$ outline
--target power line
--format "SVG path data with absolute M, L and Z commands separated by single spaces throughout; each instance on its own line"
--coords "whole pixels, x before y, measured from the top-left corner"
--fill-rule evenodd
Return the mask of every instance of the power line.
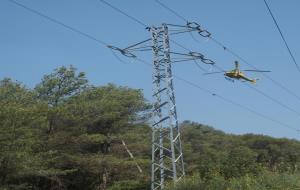
M 124 64 L 128 64 L 126 65 L 131 64 L 123 60 L 111 49 L 110 50 L 111 52 L 114 57 L 120 62 Z
M 118 12 L 125 16 L 134 21 L 140 25 L 144 26 L 142 27 L 147 27 L 147 25 L 135 17 L 132 16 L 128 14 L 122 10 L 115 6 L 109 3 L 104 0 L 98 0 L 102 3 L 108 6 Z M 198 68 L 203 71 L 204 71 L 206 70 L 202 68 L 196 60 L 194 60 L 194 62 L 197 67 Z M 183 48 L 187 50 L 186 48 L 185 48 L 181 45 L 175 41 L 171 39 L 169 40 L 172 41 L 172 42 L 177 44 L 177 45 L 182 47 Z M 185 21 L 188 21 L 183 17 L 181 18 Z M 163 6 L 165 5 L 161 3 L 162 7 Z M 177 16 L 181 17 L 180 16 L 179 13 Z M 159 1 L 156 2 L 160 3 Z M 122 62 L 123 64 L 123 61 L 119 61 Z M 170 11 L 172 11 L 171 8 Z M 176 14 L 175 11 L 174 14 Z M 120 59 L 118 58 L 117 58 L 118 60 Z M 147 41 L 149 40 L 148 38 Z
M 155 2 L 156 2 L 166 9 L 171 12 L 179 18 L 186 22 L 188 22 L 188 20 L 177 12 L 166 5 L 160 1 L 159 0 L 155 0 Z
M 196 66 L 203 72 L 207 72 L 207 70 L 206 70 L 202 67 L 200 65 L 197 61 L 198 60 L 193 59 L 195 60 L 193 60 Z
M 248 107 L 234 101 L 216 93 L 212 91 L 202 87 L 197 84 L 183 78 L 177 75 L 174 75 L 173 73 L 174 78 L 175 78 L 207 94 L 209 94 L 222 100 L 224 100 L 223 101 L 235 106 L 248 111 L 249 112 L 266 120 L 271 121 L 283 127 L 288 128 L 297 132 L 300 132 L 300 130 L 295 127 L 291 126 L 287 124 L 272 118 L 268 116 L 254 110 Z M 152 64 L 142 59 L 137 58 L 133 58 L 144 64 L 151 67 L 152 65 Z
M 58 20 L 44 14 L 38 11 L 18 2 L 14 0 L 7 0 L 10 2 L 16 5 L 25 9 L 30 12 L 35 14 L 48 20 L 70 30 L 87 38 L 97 42 L 105 46 L 109 45 L 103 41 L 96 38 L 92 36 L 91 35 L 81 31 L 62 22 Z
M 255 91 L 260 94 L 269 99 L 273 102 L 290 111 L 296 114 L 300 117 L 300 113 L 295 110 L 292 108 L 286 105 L 278 100 L 274 98 L 269 95 L 268 95 L 260 90 L 251 86 L 247 84 L 246 84 L 249 88 Z M 191 50 L 187 48 L 175 41 L 171 40 L 169 41 L 171 41 L 177 45 L 178 46 L 188 51 L 192 51 Z M 213 65 L 214 67 L 223 72 L 226 71 L 223 68 L 216 65 Z
M 210 39 L 215 43 L 223 48 L 223 49 L 231 54 L 242 61 L 249 66 L 255 69 L 259 69 L 258 68 L 251 64 L 245 59 L 239 55 L 231 49 L 227 47 L 222 43 L 211 36 L 210 35 Z M 282 84 L 277 81 L 266 74 L 264 73 L 262 73 L 263 76 L 268 79 L 274 84 L 282 89 L 295 98 L 300 101 L 300 96 L 293 92 L 293 91 L 286 87 Z M 153 0 L 156 2 L 164 8 L 172 13 L 179 18 L 185 21 L 188 21 L 185 17 L 181 15 L 177 12 L 174 10 L 170 8 L 165 4 L 164 4 L 158 0 Z M 199 43 L 198 41 L 193 38 L 195 41 Z
M 215 93 L 207 89 L 203 88 L 196 84 L 178 76 L 174 75 L 174 77 L 204 92 L 208 93 L 221 99 L 224 101 L 236 106 L 237 106 L 250 112 L 267 120 L 271 121 L 280 125 L 287 128 L 300 132 L 300 130 L 296 128 L 277 120 L 271 118 L 252 109 L 242 105 Z M 103 41 L 96 38 L 79 30 L 75 28 L 65 24 L 60 21 L 50 17 L 40 12 L 26 6 L 20 3 L 13 0 L 8 0 L 8 1 L 13 3 L 41 17 L 45 18 L 50 21 L 60 25 L 87 38 L 97 42 L 105 46 L 106 47 L 109 45 Z M 134 58 L 137 60 L 150 66 L 151 66 L 151 64 L 145 61 L 138 58 Z
M 116 11 L 131 19 L 132 20 L 146 28 L 148 27 L 148 26 L 136 18 L 130 15 L 116 7 L 109 3 L 104 0 L 99 0 L 100 2 L 110 7 Z
M 268 95 L 260 90 L 249 85 L 247 85 L 249 88 L 255 91 L 260 94 L 269 99 L 273 102 L 290 111 L 296 114 L 300 117 L 300 113 L 295 110 L 284 104 L 278 100 Z M 156 2 L 174 14 L 179 18 L 183 20 L 188 22 L 187 19 L 172 9 L 170 8 L 166 5 L 162 3 L 158 0 L 155 0 L 155 2 Z M 214 41 L 218 44 L 222 46 L 225 51 L 226 49 L 236 56 L 237 56 L 243 60 L 246 61 L 234 52 L 227 48 L 221 43 L 210 36 L 213 40 Z M 185 47 L 177 42 L 173 40 L 169 40 L 171 41 L 175 44 L 183 49 L 188 50 L 186 51 L 191 51 L 191 50 Z M 216 65 L 212 65 L 221 71 L 224 71 L 224 69 Z M 273 81 L 270 77 L 265 74 L 263 74 L 272 80 Z M 247 61 L 245 62 L 249 65 L 250 65 Z M 253 66 L 256 70 L 257 68 Z M 296 97 L 298 97 L 297 95 Z
M 282 39 L 283 40 L 286 47 L 296 67 L 299 72 L 300 72 L 300 68 L 296 61 L 296 60 L 293 54 L 290 49 L 288 44 L 279 26 L 270 8 L 266 0 L 264 0 L 264 2 L 268 10 L 268 11 L 272 18 L 275 24 L 277 29 L 279 32 Z
M 298 112 L 294 109 L 286 105 L 280 101 L 274 98 L 269 95 L 268 95 L 262 91 L 247 84 L 245 85 L 247 86 L 251 89 L 255 91 L 263 96 L 267 98 L 273 102 L 290 111 L 296 114 L 300 117 L 300 113 Z M 177 42 L 173 41 L 173 43 L 174 43 L 178 46 L 188 51 L 192 51 L 190 50 Z M 212 65 L 220 71 L 225 72 L 225 70 L 221 67 L 214 64 L 215 65 Z
M 245 84 L 246 86 L 251 89 L 255 91 L 268 99 L 284 108 L 296 114 L 300 117 L 300 113 L 294 109 L 288 106 L 276 99 L 260 90 L 246 83 Z M 220 71 L 223 72 L 225 72 L 223 68 L 216 65 L 212 65 L 215 67 Z
M 213 92 L 203 88 L 196 84 L 186 80 L 177 76 L 173 76 L 176 78 L 179 80 L 180 80 L 204 92 L 211 94 L 211 95 L 216 97 L 222 100 L 235 106 L 243 109 L 266 120 L 268 120 L 278 124 L 284 127 L 286 127 L 290 129 L 294 130 L 298 132 L 300 132 L 300 130 L 296 128 L 282 122 L 274 119 L 270 117 L 256 111 L 248 107 L 233 101 L 229 99 L 217 94 Z
M 209 38 L 215 43 L 234 56 L 245 63 L 246 64 L 254 69 L 258 70 L 258 68 L 249 62 L 244 58 L 239 55 L 231 49 L 229 48 L 219 41 L 212 37 Z M 264 77 L 268 79 L 276 85 L 278 86 L 289 94 L 293 96 L 300 101 L 300 96 L 299 96 L 288 88 L 286 87 L 282 84 L 272 78 L 266 74 L 265 73 L 261 73 Z
M 298 115 L 299 117 L 300 115 L 300 113 L 297 111 L 293 109 L 288 106 L 287 106 L 281 102 L 277 100 L 258 89 L 248 84 L 245 85 L 247 86 L 251 89 L 262 95 L 267 98 L 279 105 L 292 112 Z
M 116 7 L 108 3 L 103 0 L 99 0 L 102 2 L 106 2 L 104 3 L 109 6 L 115 10 L 121 13 L 132 20 L 133 20 L 142 25 L 143 25 L 147 26 L 145 24 L 134 17 L 129 15 L 123 11 Z M 182 48 L 188 51 L 192 51 L 177 42 L 171 39 L 169 40 L 171 41 Z M 215 93 L 213 93 L 210 91 L 205 89 L 198 86 L 197 88 L 201 89 L 201 90 L 211 94 L 214 94 L 215 96 Z M 179 79 L 180 80 L 187 82 L 188 81 L 180 77 L 178 77 L 174 75 L 174 77 Z M 252 113 L 255 113 L 257 111 L 251 110 L 251 109 L 247 107 L 248 112 L 250 109 Z M 289 107 L 284 105 L 283 107 L 288 108 L 290 109 L 287 110 L 292 110 L 294 109 L 290 108 Z M 197 85 L 191 82 L 188 82 L 190 85 L 193 84 L 193 86 Z M 225 71 L 222 68 L 218 67 L 216 67 L 223 71 Z M 234 103 L 235 105 L 240 105 L 239 107 L 241 107 L 241 105 L 239 104 L 238 103 Z M 141 59 L 135 57 L 135 59 L 140 60 L 141 62 Z M 142 62 L 149 64 L 148 62 L 142 61 Z M 222 97 L 223 100 L 226 100 L 226 98 Z M 261 116 L 264 114 L 257 114 Z M 278 103 L 280 101 L 274 101 Z M 231 101 L 231 105 L 232 103 L 234 101 Z M 183 17 L 182 17 L 183 19 L 185 18 Z M 283 106 L 280 104 L 279 104 L 279 105 Z M 273 118 L 272 121 L 274 121 Z M 270 120 L 269 118 L 268 120 Z M 138 21 L 140 22 L 137 22 Z M 273 101 L 273 98 L 272 99 Z
M 260 94 L 269 99 L 273 102 L 290 111 L 300 116 L 300 113 L 286 105 L 274 98 L 270 96 L 258 89 L 251 86 L 247 85 L 249 88 L 255 91 Z M 210 36 L 210 37 L 214 42 L 223 47 L 224 50 L 226 50 L 237 57 L 243 61 L 247 64 L 251 66 L 256 69 L 257 69 L 256 67 L 250 64 L 244 59 L 234 52 L 226 47 L 220 42 Z M 179 18 L 185 21 L 187 21 L 187 19 L 186 18 L 164 4 L 159 1 L 160 0 L 154 0 L 163 7 L 171 12 Z M 263 73 L 264 76 L 283 89 L 300 100 L 299 96 L 298 96 L 282 85 L 267 75 Z M 180 44 L 173 41 L 173 43 L 186 50 L 188 50 L 189 49 L 185 47 Z M 213 65 L 221 71 L 223 71 L 225 70 L 215 65 Z

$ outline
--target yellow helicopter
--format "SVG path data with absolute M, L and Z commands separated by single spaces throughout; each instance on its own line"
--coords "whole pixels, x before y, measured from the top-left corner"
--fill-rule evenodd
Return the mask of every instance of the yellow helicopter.
M 234 81 L 231 79 L 241 80 L 245 82 L 250 82 L 254 84 L 255 84 L 258 79 L 253 79 L 246 77 L 244 73 L 241 71 L 254 72 L 270 72 L 272 71 L 258 70 L 240 70 L 238 61 L 235 61 L 235 69 L 228 71 L 217 72 L 205 73 L 205 75 L 212 74 L 220 73 L 224 73 L 225 77 L 226 78 L 232 81 Z

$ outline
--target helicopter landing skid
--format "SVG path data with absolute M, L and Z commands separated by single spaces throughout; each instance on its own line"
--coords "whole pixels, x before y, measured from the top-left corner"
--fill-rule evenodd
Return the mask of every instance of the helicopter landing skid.
M 225 77 L 225 79 L 233 83 L 234 83 L 234 80 L 228 77 Z

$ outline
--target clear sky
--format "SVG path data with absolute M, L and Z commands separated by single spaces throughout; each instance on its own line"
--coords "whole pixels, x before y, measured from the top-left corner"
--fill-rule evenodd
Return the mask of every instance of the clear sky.
M 22 82 L 29 87 L 34 87 L 44 75 L 63 65 L 72 65 L 87 73 L 88 79 L 95 85 L 104 85 L 109 83 L 143 89 L 146 98 L 151 102 L 151 75 L 152 69 L 138 62 L 121 57 L 127 64 L 118 61 L 106 47 L 25 10 L 5 0 L 0 0 L 0 78 L 9 77 Z M 300 91 L 299 84 L 300 74 L 296 69 L 265 6 L 263 0 L 206 0 L 161 0 L 167 5 L 189 20 L 197 22 L 204 28 L 211 32 L 213 36 L 251 63 L 260 69 L 273 71 L 267 74 L 300 97 Z M 23 4 L 93 36 L 115 46 L 124 47 L 150 37 L 150 33 L 138 24 L 96 0 L 17 0 Z M 300 139 L 300 133 L 289 129 L 253 114 L 246 110 L 227 103 L 175 79 L 175 89 L 179 120 L 190 120 L 206 124 L 229 133 L 239 134 L 252 133 Z M 295 111 L 291 111 L 263 96 L 241 82 L 232 83 L 224 79 L 222 74 L 217 75 L 203 76 L 202 71 L 197 68 L 193 62 L 185 62 L 173 64 L 174 73 L 183 78 L 263 114 L 294 127 L 300 129 L 300 100 L 284 91 L 259 73 L 248 73 L 251 77 L 260 78 L 255 87 Z M 269 4 L 277 20 L 296 59 L 300 62 L 300 38 L 299 13 L 300 1 L 296 0 L 268 0 Z M 184 22 L 160 6 L 153 0 L 108 0 L 109 2 L 150 26 L 163 23 L 184 24 Z M 221 67 L 227 70 L 232 69 L 233 63 L 236 58 L 212 42 L 195 35 L 198 42 L 192 39 L 190 35 L 186 34 L 172 38 L 188 48 L 201 53 L 213 60 Z M 180 52 L 186 52 L 174 44 L 170 44 L 173 51 Z M 146 55 L 141 56 L 151 63 L 151 51 Z M 248 66 L 241 62 L 241 69 L 252 69 Z M 209 71 L 217 71 L 209 66 L 202 66 Z

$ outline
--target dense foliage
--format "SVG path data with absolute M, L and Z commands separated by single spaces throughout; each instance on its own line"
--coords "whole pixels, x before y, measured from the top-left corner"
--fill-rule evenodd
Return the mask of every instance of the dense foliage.
M 137 90 L 126 87 L 121 87 L 111 84 L 104 86 L 97 87 L 90 85 L 83 72 L 78 72 L 72 67 L 60 67 L 49 75 L 45 75 L 41 82 L 32 90 L 19 83 L 7 78 L 0 80 L 0 189 L 5 190 L 17 189 L 22 190 L 28 189 L 63 190 L 67 189 L 78 190 L 130 190 L 149 189 L 150 185 L 151 142 L 151 130 L 148 124 L 150 106 L 144 98 L 141 90 Z M 226 134 L 203 125 L 187 121 L 182 123 L 184 158 L 186 163 L 187 175 L 186 180 L 181 182 L 176 189 L 210 189 L 214 190 L 257 189 L 300 189 L 300 177 L 298 169 L 300 161 L 300 144 L 297 140 L 277 139 L 266 136 L 248 134 L 239 136 Z M 126 142 L 128 148 L 135 158 L 130 157 L 122 142 Z M 170 183 L 170 190 L 175 188 Z M 140 173 L 138 166 L 142 169 Z
M 198 176 L 188 177 L 184 180 L 180 182 L 174 188 L 171 184 L 167 189 L 168 190 L 224 190 L 300 190 L 300 180 L 299 182 L 300 175 L 283 173 L 279 174 L 280 173 L 264 172 L 257 176 L 251 175 L 241 176 L 243 177 L 235 178 L 226 179 L 221 176 L 214 176 L 208 180 L 202 178 Z

